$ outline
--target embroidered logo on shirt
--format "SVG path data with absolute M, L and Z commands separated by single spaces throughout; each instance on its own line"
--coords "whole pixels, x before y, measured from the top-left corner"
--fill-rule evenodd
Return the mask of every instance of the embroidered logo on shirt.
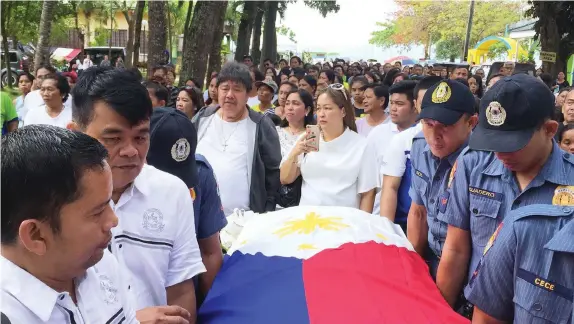
M 146 210 L 143 216 L 143 221 L 142 226 L 147 230 L 154 232 L 162 232 L 164 228 L 163 220 L 163 216 L 161 212 L 157 209 L 153 208 Z
M 451 90 L 447 83 L 445 82 L 441 82 L 433 92 L 432 95 L 431 99 L 433 103 L 444 103 L 448 101 L 451 96 Z
M 500 126 L 504 124 L 506 117 L 506 112 L 499 102 L 495 101 L 492 101 L 489 105 L 486 110 L 486 115 L 487 121 L 490 125 L 495 126 Z
M 422 179 L 426 181 L 428 181 L 428 177 L 423 173 L 420 171 L 416 169 L 415 170 L 415 175 Z
M 190 153 L 190 145 L 186 138 L 181 138 L 172 146 L 171 151 L 171 155 L 174 160 L 178 162 L 182 162 L 186 160 L 188 157 Z
M 450 173 L 448 182 L 447 187 L 450 188 L 452 184 L 452 182 L 454 178 L 457 167 L 457 161 L 454 162 L 456 163 L 454 163 Z
M 105 275 L 101 275 L 99 276 L 100 284 L 100 288 L 103 294 L 104 300 L 105 303 L 109 304 L 113 304 L 118 302 L 118 300 L 117 295 L 118 291 L 113 284 L 113 283 L 109 277 Z
M 574 206 L 574 186 L 558 186 L 555 190 L 554 195 L 552 199 L 552 203 L 553 205 L 564 206 Z

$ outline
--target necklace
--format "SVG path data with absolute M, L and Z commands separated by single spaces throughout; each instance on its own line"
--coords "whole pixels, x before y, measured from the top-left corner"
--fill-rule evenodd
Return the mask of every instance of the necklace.
M 222 147 L 224 153 L 228 147 L 228 143 L 231 138 L 239 126 L 241 122 L 242 121 L 236 122 L 235 121 L 235 126 L 231 132 L 227 137 L 225 136 L 224 127 L 225 122 L 224 122 L 222 118 L 218 115 L 219 119 L 221 134 L 220 140 Z
M 304 130 L 294 129 L 289 126 L 290 127 L 286 127 L 288 128 L 288 132 L 292 135 L 296 135 L 300 134 L 306 130 L 302 129 Z

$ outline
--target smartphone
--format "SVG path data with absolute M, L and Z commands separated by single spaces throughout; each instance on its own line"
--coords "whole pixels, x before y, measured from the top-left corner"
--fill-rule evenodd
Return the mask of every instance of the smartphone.
M 308 141 L 308 145 L 311 149 L 313 151 L 318 151 L 319 149 L 320 135 L 321 137 L 320 127 L 317 125 L 307 125 L 306 128 L 306 137 Z

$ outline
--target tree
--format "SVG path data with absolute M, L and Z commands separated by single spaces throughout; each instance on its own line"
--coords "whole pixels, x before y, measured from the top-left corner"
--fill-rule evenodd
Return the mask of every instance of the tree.
M 6 81 L 7 79 L 6 85 L 11 88 L 13 87 L 12 78 L 12 70 L 11 68 L 9 51 L 8 40 L 6 29 L 6 25 L 7 23 L 6 19 L 2 19 L 0 22 L 1 33 L 2 37 L 2 46 L 4 50 L 3 55 L 4 60 L 6 69 Z M 2 12 L 9 12 L 11 4 L 6 1 L 3 1 L 0 3 Z
M 389 21 L 377 24 L 383 28 L 372 33 L 371 43 L 383 47 L 389 47 L 395 45 L 408 47 L 415 44 L 424 46 L 426 59 L 430 57 L 429 49 L 432 44 L 437 44 L 437 56 L 439 52 L 443 58 L 455 58 L 459 56 L 463 47 L 466 34 L 466 28 L 468 21 L 468 10 L 465 10 L 467 2 L 447 1 L 415 1 L 397 0 L 398 9 Z M 504 32 L 506 25 L 520 20 L 521 2 L 506 0 L 497 2 L 487 1 L 476 1 L 471 32 L 470 44 L 474 44 L 486 36 L 501 34 Z
M 306 6 L 315 9 L 319 11 L 324 18 L 327 14 L 333 12 L 337 13 L 340 9 L 340 4 L 339 6 L 335 0 L 331 1 L 311 0 L 305 0 L 304 2 Z
M 216 15 L 224 15 L 224 11 L 218 10 L 218 1 L 198 1 L 195 6 L 189 29 L 190 33 L 185 42 L 185 46 L 183 51 L 182 66 L 180 77 L 180 86 L 189 78 L 193 77 L 203 81 L 205 78 L 209 53 L 211 49 L 211 44 L 215 33 L 213 21 L 216 19 Z M 202 41 L 207 39 L 207 43 Z
M 253 26 L 253 22 L 256 14 L 257 4 L 255 1 L 245 1 L 243 5 L 243 10 L 239 26 L 237 40 L 237 46 L 235 52 L 235 61 L 242 61 L 244 55 L 249 55 L 249 50 Z
M 265 1 L 258 1 L 256 9 L 256 13 L 255 18 L 253 25 L 253 33 L 251 51 L 251 55 L 254 61 L 254 65 L 259 64 L 261 53 L 261 38 L 262 30 L 263 18 L 265 11 Z
M 540 41 L 541 51 L 553 52 L 557 53 L 557 59 L 555 63 L 547 62 L 543 62 L 542 66 L 543 70 L 556 76 L 559 71 L 563 71 L 569 56 L 574 52 L 574 3 L 567 1 L 554 1 L 550 2 L 538 1 L 530 1 L 531 7 L 526 13 L 530 16 L 538 19 L 534 26 L 536 33 L 535 38 Z
M 133 62 L 131 65 L 137 67 L 139 64 L 140 41 L 141 37 L 141 32 L 143 16 L 144 11 L 145 7 L 145 0 L 138 0 L 136 6 L 135 10 L 134 35 L 134 39 L 133 52 L 132 56 Z
M 49 44 L 49 40 L 51 31 L 51 27 L 55 8 L 58 3 L 54 1 L 44 0 L 42 6 L 42 11 L 40 21 L 39 31 L 38 32 L 39 36 L 35 52 L 34 67 L 34 72 L 42 65 L 50 62 Z
M 287 36 L 292 42 L 297 43 L 296 36 L 296 34 L 288 27 L 284 25 L 281 26 L 277 27 L 276 26 L 276 30 L 279 35 Z
M 134 10 L 133 1 L 128 4 L 126 0 L 122 0 L 124 1 L 118 6 L 120 9 L 125 19 L 128 24 L 128 37 L 126 47 L 126 58 L 124 62 L 126 69 L 132 66 L 133 59 L 134 45 L 135 24 L 136 16 Z
M 276 28 L 275 28 L 278 9 L 278 1 L 267 1 L 266 4 L 265 17 L 263 37 L 263 42 L 260 61 L 261 65 L 260 69 L 264 71 L 263 62 L 267 57 L 275 62 L 277 55 L 277 37 Z
M 167 38 L 166 6 L 166 2 L 162 1 L 149 1 L 148 5 L 149 25 L 149 30 L 148 69 L 148 75 L 151 75 L 151 70 L 154 66 L 159 65 L 166 64 L 166 60 L 164 52 L 166 48 Z
M 215 14 L 213 37 L 211 44 L 211 49 L 209 54 L 208 69 L 208 73 L 217 72 L 220 70 L 222 62 L 221 53 L 221 46 L 223 38 L 223 30 L 225 17 L 225 13 L 227 9 L 228 3 L 227 1 L 216 1 L 217 6 Z

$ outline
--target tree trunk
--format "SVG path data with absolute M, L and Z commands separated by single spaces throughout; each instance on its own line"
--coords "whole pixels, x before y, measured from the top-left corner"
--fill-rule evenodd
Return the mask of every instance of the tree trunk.
M 203 81 L 206 73 L 208 58 L 214 36 L 214 26 L 213 22 L 217 13 L 218 1 L 198 1 L 195 6 L 190 26 L 190 33 L 186 40 L 184 50 L 183 48 L 182 69 L 180 76 L 180 87 L 189 78 L 193 77 Z
M 6 32 L 6 26 L 7 22 L 5 18 L 0 21 L 0 28 L 1 28 L 0 32 L 2 36 L 2 44 L 4 51 L 4 59 L 6 70 L 6 81 L 7 79 L 6 87 L 12 88 L 13 85 L 11 81 L 12 79 L 12 72 L 10 63 L 10 59 L 8 41 L 8 36 Z M 2 13 L 7 17 L 10 13 L 10 8 L 9 10 L 10 5 L 4 0 L 1 4 Z
M 266 4 L 265 20 L 264 25 L 263 39 L 263 43 L 261 57 L 261 65 L 260 69 L 264 71 L 263 60 L 267 58 L 271 59 L 272 61 L 276 61 L 277 57 L 277 45 L 276 24 L 276 20 L 278 8 L 278 1 L 267 1 Z
M 151 69 L 155 66 L 165 64 L 165 57 L 164 52 L 166 48 L 167 38 L 166 11 L 166 2 L 162 1 L 149 1 L 148 4 L 149 26 L 149 31 L 148 62 L 147 66 L 148 70 L 148 76 L 151 76 Z
M 260 62 L 261 52 L 261 38 L 262 28 L 263 16 L 265 12 L 265 2 L 259 1 L 256 9 L 256 13 L 255 20 L 253 26 L 253 33 L 251 51 L 251 55 L 254 61 L 253 64 L 257 66 Z
M 223 31 L 226 9 L 227 11 L 228 1 L 217 1 L 217 8 L 215 13 L 214 26 L 213 39 L 211 49 L 209 55 L 208 68 L 207 72 L 210 73 L 206 76 L 209 78 L 212 72 L 217 72 L 220 70 L 222 62 L 221 53 L 221 46 L 223 38 Z
M 39 35 L 38 42 L 36 48 L 34 62 L 34 71 L 36 71 L 41 65 L 50 63 L 49 42 L 51 31 L 51 26 L 53 18 L 54 9 L 58 2 L 54 1 L 44 0 L 42 6 L 42 11 L 40 20 L 39 31 Z
M 123 8 L 122 12 L 128 24 L 128 37 L 126 47 L 126 58 L 124 64 L 126 68 L 131 68 L 133 60 L 134 42 L 134 25 L 135 23 L 133 14 L 134 13 L 130 14 L 130 8 L 128 8 L 125 0 L 124 0 L 123 4 Z
M 539 19 L 540 29 L 539 37 L 541 44 L 541 51 L 552 52 L 559 53 L 560 37 L 556 20 L 557 13 L 556 10 L 557 5 L 555 2 L 535 1 L 534 0 L 533 5 Z M 542 67 L 545 72 L 549 73 L 554 77 L 556 76 L 559 70 L 557 64 L 550 62 L 546 62 L 542 61 Z
M 134 38 L 133 52 L 132 56 L 133 62 L 132 66 L 137 67 L 139 63 L 140 42 L 141 38 L 141 32 L 143 16 L 145 5 L 145 0 L 137 1 L 136 8 L 135 7 Z
M 250 45 L 253 26 L 253 22 L 255 18 L 257 3 L 254 1 L 245 1 L 243 10 L 238 30 L 237 45 L 235 52 L 235 61 L 241 62 L 244 56 L 249 54 L 249 49 Z

